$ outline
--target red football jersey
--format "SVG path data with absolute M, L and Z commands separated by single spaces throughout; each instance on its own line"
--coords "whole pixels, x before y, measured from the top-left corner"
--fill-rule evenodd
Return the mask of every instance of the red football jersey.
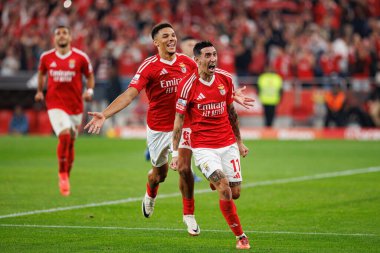
M 157 131 L 161 131 L 168 132 L 173 130 L 175 114 L 175 106 L 177 87 L 181 80 L 187 75 L 197 68 L 197 66 L 193 59 L 183 54 L 177 54 L 175 59 L 170 62 L 160 58 L 159 54 L 148 58 L 141 64 L 137 72 L 133 78 L 129 86 L 136 88 L 139 92 L 145 88 L 149 103 L 149 107 L 147 115 L 147 123 L 150 129 Z
M 232 81 L 232 76 L 227 72 L 221 69 L 217 69 L 211 81 L 207 82 L 200 79 L 199 75 L 195 72 L 185 78 L 181 83 L 178 90 L 179 98 L 176 104 L 176 113 L 185 114 L 187 110 L 190 116 L 191 140 L 191 144 L 193 148 L 220 148 L 228 146 L 236 142 L 236 140 L 229 120 L 227 106 L 233 103 L 233 91 L 234 87 Z
M 48 84 L 46 98 L 46 105 L 48 109 L 62 109 L 70 115 L 75 114 L 79 114 L 83 112 L 82 88 L 82 73 L 87 77 L 93 72 L 92 66 L 87 55 L 79 49 L 73 48 L 65 55 L 59 54 L 57 50 L 53 49 L 45 52 L 40 56 L 39 71 L 48 75 Z

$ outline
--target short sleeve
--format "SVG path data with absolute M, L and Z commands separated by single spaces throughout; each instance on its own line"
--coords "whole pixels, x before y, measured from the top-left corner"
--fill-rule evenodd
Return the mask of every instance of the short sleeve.
M 38 70 L 43 73 L 46 73 L 47 70 L 46 65 L 46 59 L 45 55 L 41 55 L 40 58 L 39 63 Z

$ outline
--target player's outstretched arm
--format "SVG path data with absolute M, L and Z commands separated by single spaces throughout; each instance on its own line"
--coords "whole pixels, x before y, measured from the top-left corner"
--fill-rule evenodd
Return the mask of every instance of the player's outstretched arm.
M 232 127 L 232 129 L 236 138 L 239 150 L 241 156 L 245 157 L 248 154 L 249 150 L 244 144 L 242 140 L 241 139 L 238 116 L 234 107 L 233 104 L 229 104 L 231 105 L 228 105 L 228 110 L 229 120 Z
M 243 91 L 246 89 L 246 86 L 242 86 L 244 87 L 239 88 L 234 91 L 234 101 L 243 106 L 244 108 L 249 109 L 254 106 L 253 102 L 256 100 L 252 98 L 246 96 Z
M 99 134 L 102 127 L 106 119 L 114 115 L 115 114 L 128 106 L 138 94 L 138 90 L 133 87 L 129 87 L 125 92 L 120 95 L 102 112 L 88 112 L 89 115 L 93 117 L 89 123 L 84 127 L 84 129 L 88 129 L 88 133 L 97 134 Z
M 179 113 L 176 113 L 175 118 L 173 131 L 172 144 L 173 151 L 172 154 L 172 159 L 170 163 L 170 167 L 175 170 L 179 169 L 178 168 L 178 150 L 180 139 L 181 139 L 182 129 L 184 121 L 184 115 Z

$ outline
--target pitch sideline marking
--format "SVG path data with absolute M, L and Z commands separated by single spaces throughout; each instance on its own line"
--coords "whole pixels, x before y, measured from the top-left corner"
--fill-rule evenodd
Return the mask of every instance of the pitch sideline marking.
M 343 171 L 331 172 L 299 177 L 289 178 L 270 180 L 252 183 L 244 184 L 242 188 L 249 188 L 259 186 L 263 186 L 279 184 L 283 184 L 297 182 L 307 181 L 346 176 L 370 173 L 380 172 L 380 167 L 370 167 L 368 168 L 347 170 Z M 1 215 L 0 218 L 1 219 L 31 215 L 45 213 L 51 213 L 55 212 L 64 211 L 94 207 L 111 205 L 134 202 L 141 201 L 143 197 L 137 197 L 133 198 L 130 198 L 112 201 L 110 201 L 80 205 L 54 208 L 42 210 L 37 210 L 25 212 L 13 213 L 14 214 Z M 158 195 L 158 199 L 177 197 L 181 195 L 178 191 L 178 193 L 164 194 Z M 212 192 L 210 189 L 202 189 L 200 190 L 196 190 L 194 194 L 200 194 Z
M 48 228 L 71 229 L 87 229 L 110 230 L 133 230 L 156 231 L 184 231 L 184 229 L 170 228 L 147 228 L 119 227 L 111 226 L 113 227 L 91 226 L 75 226 L 53 225 L 49 225 L 23 224 L 25 225 L 19 224 L 0 224 L 0 227 L 6 227 L 41 228 Z M 260 231 L 254 230 L 248 231 L 244 231 L 248 233 L 275 234 L 280 234 L 303 235 L 311 235 L 334 236 L 343 236 L 366 237 L 376 237 L 379 236 L 375 234 L 359 233 L 347 234 L 349 233 L 315 232 L 304 232 L 282 231 Z M 226 230 L 221 230 L 201 229 L 205 232 L 225 233 L 229 233 L 232 231 Z

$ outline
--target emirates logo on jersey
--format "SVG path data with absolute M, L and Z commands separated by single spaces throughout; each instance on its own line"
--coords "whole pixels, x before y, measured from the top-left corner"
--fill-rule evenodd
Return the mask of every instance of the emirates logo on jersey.
M 182 61 L 179 65 L 181 68 L 182 73 L 186 73 L 187 69 L 186 71 L 186 66 Z
M 218 87 L 219 90 L 221 95 L 225 95 L 226 93 L 225 88 L 224 90 L 224 85 L 223 84 L 219 84 Z
M 74 59 L 70 59 L 69 62 L 69 68 L 73 69 L 74 67 L 75 69 L 75 60 Z

